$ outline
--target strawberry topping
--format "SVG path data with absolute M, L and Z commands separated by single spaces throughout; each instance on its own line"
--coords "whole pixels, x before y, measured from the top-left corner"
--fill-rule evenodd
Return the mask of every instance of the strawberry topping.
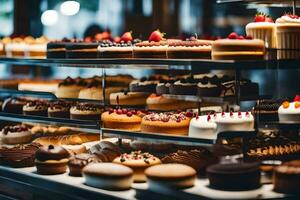
M 131 32 L 126 32 L 121 36 L 121 40 L 125 42 L 126 43 L 130 41 L 133 41 L 132 32 L 130 31 Z
M 295 102 L 297 102 L 295 101 L 300 102 L 300 95 L 296 95 L 293 101 Z
M 153 31 L 150 36 L 148 40 L 150 42 L 160 42 L 162 39 L 163 41 L 164 33 L 162 33 L 158 30 L 154 31 Z

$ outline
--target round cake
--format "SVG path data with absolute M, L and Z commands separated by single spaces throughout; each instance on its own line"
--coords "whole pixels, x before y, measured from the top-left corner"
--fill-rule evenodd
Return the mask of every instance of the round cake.
M 126 109 L 109 109 L 109 111 L 104 112 L 101 117 L 103 123 L 103 127 L 106 128 L 116 129 L 132 131 L 140 131 L 141 129 L 142 113 L 141 111 Z
M 189 134 L 187 134 L 191 137 L 209 139 L 216 139 L 216 132 L 217 126 L 215 122 L 214 123 L 214 118 L 209 115 L 206 115 L 202 116 L 196 116 L 196 117 L 191 119 L 189 127 Z
M 24 97 L 16 97 L 14 98 L 9 98 L 4 101 L 2 105 L 2 111 L 4 112 L 18 114 L 23 114 L 23 106 L 28 102 L 32 100 Z
M 31 142 L 32 138 L 33 138 L 30 129 L 23 125 L 17 125 L 15 126 L 6 126 L 2 129 L 0 139 L 1 137 L 1 142 L 5 144 L 22 144 Z
M 144 182 L 146 181 L 146 177 L 144 173 L 147 168 L 151 166 L 156 165 L 161 163 L 160 159 L 148 153 L 143 153 L 140 151 L 134 151 L 129 154 L 126 153 L 119 156 L 120 157 L 115 158 L 113 162 L 116 163 L 124 165 L 131 168 L 133 171 L 134 172 L 133 175 L 134 182 Z
M 161 187 L 169 187 L 177 189 L 180 188 L 186 188 L 194 186 L 194 185 L 196 178 L 196 172 L 192 167 L 182 164 L 162 164 L 160 165 L 152 166 L 145 171 L 147 178 L 149 186 L 149 189 L 155 191 L 161 191 Z
M 32 115 L 43 116 L 47 116 L 48 114 L 48 102 L 44 100 L 33 100 L 35 101 L 30 101 L 26 103 L 23 107 L 23 114 L 26 115 Z
M 219 164 L 213 165 L 207 168 L 207 174 L 209 181 L 211 187 L 218 190 L 234 191 L 238 191 L 253 190 L 261 187 L 260 180 L 260 175 L 261 177 L 259 165 L 258 163 L 234 163 L 232 164 Z
M 73 79 L 69 77 L 67 77 L 64 81 L 60 83 L 56 92 L 56 96 L 59 98 L 78 98 L 79 93 L 81 89 L 85 87 L 87 83 L 82 79 L 81 78 Z
M 278 111 L 279 121 L 285 122 L 298 121 L 299 123 L 300 119 L 300 100 L 297 99 L 297 100 L 293 102 L 289 102 L 287 101 L 283 102 L 281 106 L 279 107 Z
M 70 108 L 72 104 L 73 103 L 61 100 L 57 100 L 49 102 L 48 113 L 48 117 L 61 118 L 70 118 Z
M 244 38 L 243 36 L 239 36 L 235 33 L 231 33 L 226 39 L 221 39 L 217 40 L 212 43 L 212 59 L 215 60 L 263 60 L 264 58 L 265 52 L 265 48 L 264 41 L 259 39 L 253 39 L 249 37 Z
M 99 120 L 101 119 L 101 115 L 103 111 L 103 109 L 101 105 L 94 104 L 88 103 L 77 103 L 76 105 L 71 107 L 70 110 L 70 115 L 71 119 L 82 120 Z
M 123 165 L 118 164 L 114 163 L 93 163 L 83 168 L 83 172 L 82 172 L 85 179 L 85 183 L 86 185 L 98 188 L 110 190 L 123 190 L 130 189 L 133 181 L 133 173 L 132 169 Z
M 137 92 L 131 92 L 123 91 L 125 92 L 111 93 L 110 96 L 110 104 L 113 105 L 129 105 L 138 106 L 142 106 L 146 105 L 146 100 L 149 95 L 149 93 Z

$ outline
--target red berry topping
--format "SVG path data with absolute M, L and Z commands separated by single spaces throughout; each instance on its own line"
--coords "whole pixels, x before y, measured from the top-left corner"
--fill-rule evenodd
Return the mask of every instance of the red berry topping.
M 254 19 L 254 22 L 265 22 L 266 18 L 266 15 L 262 13 L 257 13 Z
M 230 117 L 233 117 L 233 113 L 234 112 L 230 111 Z
M 115 112 L 120 115 L 121 114 L 123 113 L 121 109 L 119 109 Z
M 300 102 L 300 95 L 296 95 L 293 101 L 296 102 L 296 101 Z
M 207 121 L 209 122 L 211 119 L 211 117 L 209 113 L 207 116 Z
M 225 113 L 224 110 L 221 114 L 222 117 L 225 117 Z
M 238 115 L 238 117 L 241 118 L 242 116 L 242 114 L 239 110 Z
M 114 109 L 110 108 L 109 108 L 108 113 L 109 111 L 109 115 L 110 114 L 114 112 Z
M 122 109 L 122 114 L 126 114 L 128 112 L 127 109 Z
M 130 31 L 131 32 L 126 32 L 121 36 L 121 40 L 125 42 L 126 43 L 130 41 L 133 41 L 132 32 Z
M 136 110 L 132 110 L 131 112 L 134 116 L 135 114 L 136 116 L 137 112 Z
M 129 113 L 128 111 L 126 115 L 129 117 L 131 117 L 133 115 L 132 112 L 129 111 Z
M 176 120 L 177 123 L 181 122 L 181 120 L 182 119 L 178 118 Z
M 287 16 L 291 18 L 292 19 L 299 19 L 300 17 L 298 15 L 286 14 L 283 16 Z
M 252 36 L 248 35 L 244 38 L 246 39 L 251 40 L 254 38 Z
M 199 114 L 197 112 L 196 116 L 196 120 L 200 119 L 199 118 Z
M 245 39 L 241 34 L 240 37 L 239 35 L 237 39 L 241 40 Z
M 189 118 L 193 117 L 193 112 L 187 112 L 186 115 L 186 117 L 190 117 Z
M 159 41 L 163 40 L 164 34 L 162 33 L 158 30 L 154 31 L 153 31 L 150 36 L 148 40 L 150 42 L 161 42 Z
M 248 116 L 249 116 L 249 112 L 247 111 L 245 115 Z
M 237 39 L 239 37 L 237 33 L 233 32 L 229 34 L 227 38 L 230 39 Z
M 119 37 L 115 37 L 114 40 L 115 43 L 120 43 L 121 42 L 121 38 Z
M 217 114 L 215 112 L 214 114 L 214 118 L 217 118 Z
M 275 21 L 270 17 L 266 17 L 265 22 L 268 22 L 273 23 Z

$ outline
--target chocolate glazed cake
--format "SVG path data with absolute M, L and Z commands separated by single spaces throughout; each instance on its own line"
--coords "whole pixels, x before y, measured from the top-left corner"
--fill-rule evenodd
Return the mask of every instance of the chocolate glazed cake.
M 57 41 L 49 42 L 47 45 L 47 52 L 46 54 L 47 58 L 66 58 L 66 45 L 71 42 L 73 41 L 65 38 L 61 41 Z
M 99 45 L 99 43 L 95 43 L 77 42 L 75 43 L 68 43 L 66 46 L 66 58 L 80 58 L 82 59 L 87 58 L 85 59 L 92 58 L 98 58 L 98 51 L 97 49 Z
M 149 78 L 144 77 L 139 80 L 132 81 L 129 86 L 130 91 L 133 92 L 140 92 L 151 93 L 155 93 L 156 91 L 156 87 L 159 82 L 159 80 L 154 77 L 150 76 Z
M 197 86 L 198 80 L 195 79 L 191 77 L 186 78 L 188 79 L 182 79 L 170 85 L 169 90 L 170 94 L 181 95 L 196 95 L 197 93 Z

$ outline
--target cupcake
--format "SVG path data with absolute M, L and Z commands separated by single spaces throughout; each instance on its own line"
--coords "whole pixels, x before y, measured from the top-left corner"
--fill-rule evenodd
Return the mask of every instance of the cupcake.
M 277 43 L 278 53 L 277 58 L 280 59 L 293 59 L 300 58 L 300 52 L 299 54 L 300 45 L 299 40 L 300 42 L 300 17 L 296 15 L 294 15 L 286 14 L 276 20 L 276 27 Z
M 265 47 L 268 48 L 276 48 L 276 26 L 272 18 L 262 13 L 257 13 L 254 19 L 254 22 L 252 22 L 246 25 L 246 33 L 251 36 L 255 39 L 260 39 L 264 41 L 265 43 Z

